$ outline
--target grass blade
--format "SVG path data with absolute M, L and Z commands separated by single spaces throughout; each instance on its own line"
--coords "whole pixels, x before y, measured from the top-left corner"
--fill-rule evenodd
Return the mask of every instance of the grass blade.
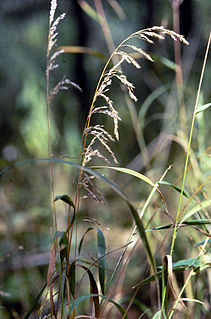
M 105 292 L 105 275 L 106 259 L 105 254 L 106 256 L 106 245 L 105 238 L 102 231 L 99 229 L 98 228 L 97 237 L 98 254 L 99 264 L 99 279 L 102 292 L 103 295 Z
M 87 229 L 81 239 L 79 244 L 78 251 L 79 256 L 82 248 L 82 246 L 83 242 L 85 237 L 88 232 L 96 228 L 93 227 L 91 227 Z
M 131 169 L 120 167 L 101 166 L 93 166 L 92 169 L 96 169 L 105 168 L 115 170 L 132 176 L 136 177 L 149 184 L 150 186 L 155 187 L 156 187 L 155 185 L 149 178 L 142 174 Z
M 146 234 L 145 229 L 140 218 L 139 219 L 139 215 L 136 209 L 128 202 L 128 204 L 129 206 L 134 219 L 137 227 L 137 229 L 142 240 L 147 254 L 150 261 L 150 263 L 153 269 L 154 273 L 156 273 L 156 266 L 154 258 L 150 247 L 149 244 Z
M 158 184 L 163 185 L 167 185 L 173 187 L 174 189 L 180 193 L 181 193 L 181 188 L 180 188 L 173 184 L 166 181 L 159 181 Z M 188 198 L 189 197 L 187 193 L 183 190 L 183 195 Z
M 184 221 L 194 214 L 201 210 L 201 209 L 205 209 L 207 207 L 211 205 L 211 200 L 207 200 L 203 202 L 202 202 L 199 204 L 195 206 L 187 213 L 186 214 L 182 219 L 180 223 L 180 224 L 184 223 Z
M 92 297 L 90 297 L 90 307 L 92 303 L 92 300 L 95 308 L 95 317 L 98 317 L 100 312 L 99 303 L 99 294 L 97 285 L 93 275 L 91 271 L 86 267 L 82 265 L 78 265 L 78 266 L 83 268 L 87 273 L 89 277 L 90 283 L 90 295 L 96 295 Z M 92 313 L 92 311 L 89 312 Z
M 70 266 L 69 269 L 69 283 L 70 291 L 73 297 L 74 298 L 75 298 L 75 294 L 76 280 L 75 281 L 76 277 L 75 266 L 76 266 L 75 261 L 73 261 Z
M 75 208 L 75 206 L 71 198 L 67 195 L 58 195 L 60 196 L 56 196 L 56 199 L 55 197 L 54 201 L 61 200 L 68 204 L 70 206 L 74 208 Z
M 195 114 L 199 114 L 201 112 L 205 110 L 211 106 L 211 103 L 207 103 L 209 104 L 205 104 L 197 107 L 196 110 Z

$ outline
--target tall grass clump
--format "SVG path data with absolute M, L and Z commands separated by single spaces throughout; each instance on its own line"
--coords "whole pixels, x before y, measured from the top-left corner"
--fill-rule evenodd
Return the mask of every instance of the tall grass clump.
M 48 165 L 50 185 L 50 200 L 53 223 L 52 239 L 46 281 L 24 318 L 70 318 L 194 318 L 194 311 L 205 318 L 209 311 L 209 284 L 203 283 L 210 277 L 209 270 L 211 263 L 209 258 L 210 228 L 211 221 L 208 212 L 211 201 L 201 190 L 209 181 L 210 174 L 205 181 L 201 178 L 196 178 L 196 188 L 186 190 L 186 182 L 192 167 L 194 161 L 199 165 L 200 154 L 195 156 L 192 146 L 194 124 L 198 115 L 207 110 L 211 103 L 199 105 L 200 94 L 210 43 L 209 38 L 191 122 L 189 137 L 185 142 L 185 163 L 181 175 L 173 182 L 168 181 L 168 175 L 173 166 L 167 165 L 159 178 L 153 180 L 150 173 L 146 170 L 145 175 L 131 168 L 119 166 L 119 154 L 115 152 L 115 143 L 121 142 L 120 126 L 121 116 L 118 102 L 112 96 L 112 89 L 115 82 L 120 84 L 123 94 L 127 93 L 133 103 L 138 101 L 134 84 L 129 80 L 124 70 L 125 64 L 140 70 L 139 58 L 154 63 L 152 56 L 141 48 L 144 42 L 151 45 L 156 41 L 164 40 L 168 36 L 174 41 L 189 45 L 183 36 L 162 26 L 155 26 L 134 32 L 119 44 L 109 57 L 98 80 L 84 128 L 82 133 L 80 153 L 76 162 L 54 157 L 52 149 L 53 140 L 51 131 L 54 124 L 52 117 L 52 108 L 55 98 L 61 90 L 68 90 L 70 86 L 83 93 L 80 87 L 65 76 L 57 83 L 53 85 L 53 73 L 60 65 L 55 61 L 64 53 L 64 49 L 56 49 L 59 23 L 65 18 L 65 14 L 56 17 L 57 1 L 51 0 L 47 51 L 46 86 L 46 107 L 48 135 L 48 157 L 28 160 L 13 164 L 15 166 L 30 162 L 43 162 Z M 103 212 L 107 201 L 112 211 L 113 197 L 119 206 L 128 212 L 131 216 L 132 223 L 123 244 L 117 247 L 121 230 L 118 229 L 118 218 L 114 221 L 118 231 L 112 230 L 110 236 L 106 235 L 107 227 L 92 217 L 85 217 L 81 213 L 86 205 Z M 64 165 L 74 170 L 75 174 L 71 184 L 71 189 L 62 194 L 57 194 L 55 190 L 56 178 L 54 172 L 55 167 Z M 138 180 L 137 185 L 145 185 L 147 194 L 145 200 L 134 201 L 132 195 L 128 196 L 122 189 L 128 189 L 119 182 L 125 176 Z M 65 229 L 59 229 L 58 224 L 59 216 L 57 209 L 58 202 L 62 202 L 67 212 L 66 217 Z M 178 259 L 176 253 L 178 246 L 183 246 L 183 241 L 190 244 L 190 255 L 184 246 L 184 256 Z M 173 191 L 175 195 L 177 210 L 170 209 L 168 197 Z M 120 180 L 117 184 L 107 176 L 112 172 L 118 174 Z M 140 129 L 137 116 L 136 138 L 140 141 Z M 94 244 L 89 246 L 88 236 L 92 233 L 94 237 Z M 139 265 L 134 272 L 131 263 L 135 261 Z M 111 204 L 105 195 L 110 190 Z M 6 173 L 11 167 L 7 167 L 0 174 Z M 130 287 L 125 287 L 129 276 Z M 210 148 L 204 154 L 210 157 Z M 112 262 L 111 256 L 115 257 Z

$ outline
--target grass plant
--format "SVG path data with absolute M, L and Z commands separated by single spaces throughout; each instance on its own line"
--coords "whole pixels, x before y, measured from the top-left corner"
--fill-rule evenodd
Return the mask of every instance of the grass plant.
M 96 11 L 92 9 L 92 16 L 99 18 L 111 53 L 98 80 L 82 135 L 80 153 L 76 162 L 53 156 L 52 109 L 55 98 L 61 90 L 68 90 L 70 86 L 80 91 L 80 87 L 65 76 L 53 86 L 53 73 L 60 66 L 55 62 L 64 52 L 71 51 L 63 46 L 57 51 L 55 47 L 58 35 L 57 29 L 60 22 L 66 17 L 63 13 L 56 18 L 57 0 L 51 0 L 47 51 L 46 86 L 46 107 L 48 134 L 48 157 L 17 162 L 1 171 L 1 176 L 18 167 L 40 163 L 48 164 L 50 185 L 50 202 L 52 209 L 53 228 L 49 261 L 45 282 L 23 318 L 43 318 L 67 319 L 88 318 L 194 318 L 194 312 L 202 318 L 208 318 L 210 294 L 210 220 L 209 211 L 211 203 L 208 188 L 210 181 L 210 175 L 204 176 L 201 158 L 210 157 L 210 148 L 204 149 L 202 154 L 195 155 L 197 147 L 192 146 L 194 127 L 197 117 L 208 111 L 210 104 L 208 100 L 203 106 L 199 103 L 210 44 L 210 35 L 207 46 L 190 127 L 189 138 L 186 137 L 189 123 L 185 120 L 190 112 L 185 106 L 185 99 L 182 93 L 181 44 L 189 45 L 183 36 L 162 26 L 155 26 L 132 33 L 115 48 L 113 42 L 101 1 L 95 1 Z M 135 85 L 129 81 L 124 70 L 126 64 L 140 70 L 139 60 L 153 62 L 153 57 L 142 48 L 142 43 L 153 45 L 155 41 L 165 40 L 168 35 L 175 43 L 176 80 L 179 99 L 179 121 L 180 129 L 170 139 L 178 141 L 184 137 L 185 161 L 181 175 L 173 181 L 169 180 L 169 174 L 172 170 L 172 166 L 167 165 L 158 178 L 154 172 L 151 155 L 144 137 L 147 110 L 153 101 L 169 89 L 164 84 L 147 98 L 138 113 L 134 105 L 137 101 Z M 126 99 L 134 133 L 146 169 L 144 174 L 138 170 L 120 166 L 121 160 L 115 150 L 114 143 L 121 143 L 121 135 L 119 131 L 121 116 L 118 103 L 112 97 L 112 89 L 118 82 L 121 86 L 123 95 L 127 95 Z M 107 204 L 115 211 L 115 202 L 126 215 L 128 211 L 131 217 L 127 235 L 122 243 L 116 239 L 121 231 L 112 230 L 110 237 L 103 223 L 92 217 L 84 217 L 81 213 L 86 205 L 84 199 L 91 210 L 102 211 Z M 74 170 L 71 189 L 59 194 L 56 190 L 57 177 L 54 171 L 57 166 L 64 166 Z M 134 181 L 135 188 L 144 187 L 145 199 L 141 200 L 134 190 L 121 183 L 121 179 L 128 178 Z M 66 221 L 65 228 L 61 230 L 58 226 L 59 214 L 56 207 L 63 203 L 62 209 L 66 210 Z M 170 203 L 172 194 L 176 198 L 173 207 Z M 194 174 L 194 163 L 201 174 Z M 85 1 L 81 1 L 81 6 L 88 10 Z M 117 11 L 122 9 L 111 0 Z M 121 218 L 121 214 L 115 221 L 115 228 Z M 178 16 L 174 15 L 176 26 Z M 112 174 L 119 182 L 113 181 Z

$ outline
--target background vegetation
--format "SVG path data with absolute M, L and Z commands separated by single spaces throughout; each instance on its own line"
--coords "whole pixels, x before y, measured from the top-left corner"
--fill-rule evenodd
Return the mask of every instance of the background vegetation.
M 58 47 L 62 46 L 65 52 L 56 59 L 60 67 L 53 72 L 49 83 L 53 87 L 64 75 L 81 87 L 82 93 L 73 86 L 57 94 L 51 105 L 52 139 L 52 157 L 80 163 L 81 137 L 97 82 L 107 59 L 116 46 L 130 34 L 138 30 L 157 25 L 178 31 L 189 41 L 189 46 L 180 45 L 166 38 L 164 42 L 157 39 L 153 45 L 143 42 L 140 47 L 150 54 L 156 63 L 137 57 L 142 69 L 137 71 L 133 66 L 124 65 L 124 69 L 130 82 L 135 86 L 134 92 L 138 99 L 135 104 L 114 80 L 111 90 L 111 97 L 121 119 L 119 130 L 120 140 L 111 146 L 121 167 L 129 168 L 142 173 L 156 183 L 168 167 L 172 165 L 164 180 L 181 187 L 193 110 L 210 28 L 208 12 L 211 8 L 210 1 L 183 0 L 179 8 L 181 24 L 177 25 L 176 1 L 85 1 L 64 1 L 58 1 L 57 16 L 65 11 L 67 17 L 57 26 L 58 36 Z M 2 0 L 0 4 L 0 97 L 1 103 L 0 126 L 0 169 L 22 160 L 48 157 L 48 135 L 46 111 L 46 54 L 48 37 L 49 1 L 33 0 L 22 1 Z M 0 193 L 1 204 L 0 219 L 0 318 L 24 318 L 46 281 L 54 234 L 51 204 L 48 164 L 40 161 L 26 163 L 14 167 L 1 176 Z M 189 213 L 190 219 L 198 221 L 195 226 L 181 227 L 176 239 L 173 255 L 173 262 L 182 261 L 183 271 L 192 261 L 186 259 L 197 257 L 209 232 L 209 224 L 199 225 L 199 220 L 209 220 L 211 166 L 210 155 L 210 108 L 196 115 L 185 189 L 181 207 L 182 217 Z M 90 226 L 101 230 L 105 237 L 108 254 L 106 276 L 108 282 L 124 249 L 133 228 L 133 220 L 125 202 L 101 181 L 97 181 L 97 187 L 103 195 L 104 205 L 89 198 L 80 200 L 77 234 L 79 240 Z M 113 286 L 112 294 L 126 309 L 135 291 L 132 287 L 151 274 L 143 244 L 140 239 L 134 249 L 134 244 L 128 246 L 121 272 L 115 275 L 118 280 Z M 209 318 L 210 291 L 209 242 L 206 247 L 206 253 L 197 265 L 191 266 L 200 270 L 187 286 L 183 297 L 197 299 L 205 303 L 187 303 L 186 318 Z M 180 195 L 178 191 L 168 185 L 161 185 L 160 189 L 165 199 L 167 210 L 158 193 L 154 195 L 145 211 L 142 221 L 146 228 L 157 227 L 175 222 Z M 129 175 L 103 169 L 101 173 L 116 183 L 136 207 L 142 209 L 152 189 L 149 185 Z M 146 312 L 142 318 L 152 318 L 157 310 L 156 287 L 148 284 L 137 290 L 134 302 L 129 311 L 129 318 L 137 318 Z M 66 194 L 75 199 L 76 170 L 68 165 L 53 163 L 55 196 Z M 173 229 L 151 231 L 148 237 L 157 265 L 162 265 L 164 256 L 170 253 Z M 98 258 L 97 231 L 90 231 L 84 239 L 81 255 L 84 259 L 94 262 Z M 210 63 L 208 59 L 199 99 L 199 106 L 210 102 L 210 86 L 211 80 Z M 56 200 L 57 227 L 60 232 L 66 231 L 68 211 L 66 202 Z M 89 293 L 89 279 L 81 268 L 78 272 L 78 287 L 81 295 Z M 190 269 L 177 273 L 173 283 L 176 290 L 182 287 L 189 273 Z M 113 122 L 102 117 L 103 124 L 112 132 Z M 88 314 L 86 301 L 77 311 Z M 118 312 L 111 312 L 106 318 L 118 318 Z M 182 72 L 175 68 L 175 58 L 182 67 Z M 50 306 L 47 300 L 43 314 L 48 313 Z M 97 279 L 97 267 L 92 271 Z M 93 123 L 98 124 L 96 117 Z

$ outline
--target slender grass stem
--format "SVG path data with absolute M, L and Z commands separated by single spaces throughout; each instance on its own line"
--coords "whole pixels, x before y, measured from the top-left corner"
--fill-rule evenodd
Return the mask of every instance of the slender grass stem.
M 54 200 L 55 196 L 54 187 L 54 177 L 52 164 L 51 160 L 52 156 L 51 137 L 51 125 L 50 104 L 51 106 L 50 99 L 50 78 L 49 61 L 49 57 L 50 51 L 49 53 L 50 33 L 50 25 L 49 28 L 48 44 L 47 53 L 47 60 L 46 79 L 46 109 L 47 119 L 48 139 L 48 147 L 49 167 L 50 187 L 50 188 L 52 213 L 53 215 L 53 231 L 55 235 L 57 228 L 56 209 Z

